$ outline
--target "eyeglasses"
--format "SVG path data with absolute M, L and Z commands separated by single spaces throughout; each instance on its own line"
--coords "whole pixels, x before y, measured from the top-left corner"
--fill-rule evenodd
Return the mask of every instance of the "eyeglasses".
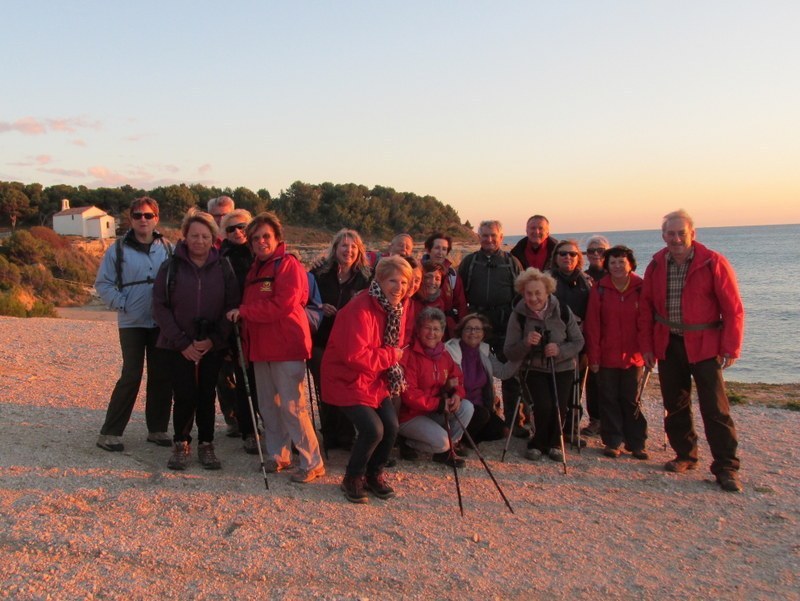
M 587 255 L 600 255 L 604 254 L 605 250 L 604 248 L 588 248 L 586 252 Z
M 155 218 L 157 214 L 150 212 L 132 212 L 131 216 L 133 220 L 139 220 L 143 218 L 149 221 Z
M 243 230 L 247 227 L 247 223 L 237 223 L 239 224 L 230 225 L 226 227 L 226 234 L 230 234 L 238 230 Z
M 216 220 L 218 221 L 228 213 L 212 213 L 212 217 Z
M 570 256 L 568 257 L 574 258 L 578 256 L 578 253 L 574 251 L 561 251 L 557 252 L 558 256 L 563 257 Z
M 477 327 L 467 327 L 463 328 L 463 332 L 468 333 L 476 333 L 483 332 L 484 328 L 479 326 L 475 326 Z

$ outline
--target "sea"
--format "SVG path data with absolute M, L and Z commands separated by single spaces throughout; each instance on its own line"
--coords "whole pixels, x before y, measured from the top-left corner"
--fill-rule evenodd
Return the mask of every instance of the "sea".
M 745 329 L 743 346 L 740 359 L 725 372 L 727 380 L 754 383 L 759 382 L 777 384 L 800 382 L 800 264 L 797 254 L 800 249 L 800 224 L 789 225 L 696 228 L 696 239 L 708 247 L 723 254 L 729 261 L 735 270 L 745 310 Z M 605 231 L 570 233 L 552 233 L 557 239 L 577 239 L 585 251 L 585 242 L 591 235 L 600 234 L 608 238 L 612 245 L 624 244 L 633 250 L 638 264 L 637 272 L 642 275 L 653 254 L 665 246 L 659 230 L 638 230 L 634 231 Z M 506 236 L 504 242 L 509 248 L 524 236 Z

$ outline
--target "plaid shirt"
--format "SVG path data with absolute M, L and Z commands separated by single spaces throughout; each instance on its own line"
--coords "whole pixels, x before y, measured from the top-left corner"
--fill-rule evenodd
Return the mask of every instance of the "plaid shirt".
M 686 261 L 681 265 L 674 261 L 670 253 L 667 253 L 667 297 L 666 301 L 667 315 L 668 320 L 675 323 L 682 323 L 682 311 L 681 302 L 682 292 L 687 274 L 694 256 L 694 248 L 692 247 L 689 252 Z M 670 332 L 679 335 L 683 336 L 683 330 L 670 328 Z

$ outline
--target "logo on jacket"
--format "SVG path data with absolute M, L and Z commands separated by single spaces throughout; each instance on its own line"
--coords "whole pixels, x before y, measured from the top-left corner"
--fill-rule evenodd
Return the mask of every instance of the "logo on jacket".
M 271 281 L 264 281 L 260 289 L 260 292 L 272 292 L 273 282 Z

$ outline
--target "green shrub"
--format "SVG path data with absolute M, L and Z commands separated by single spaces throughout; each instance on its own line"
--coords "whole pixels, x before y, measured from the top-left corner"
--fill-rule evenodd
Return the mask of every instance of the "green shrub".
M 733 392 L 728 392 L 727 395 L 730 405 L 742 405 L 747 404 L 746 396 Z
M 16 317 L 27 317 L 27 312 L 24 306 L 13 294 L 13 290 L 6 292 L 0 291 L 0 315 Z
M 0 255 L 0 290 L 10 290 L 15 286 L 20 284 L 21 280 L 21 273 L 18 266 L 8 261 L 5 256 Z
M 58 315 L 55 306 L 51 303 L 37 300 L 32 307 L 27 313 L 27 317 L 58 317 Z

